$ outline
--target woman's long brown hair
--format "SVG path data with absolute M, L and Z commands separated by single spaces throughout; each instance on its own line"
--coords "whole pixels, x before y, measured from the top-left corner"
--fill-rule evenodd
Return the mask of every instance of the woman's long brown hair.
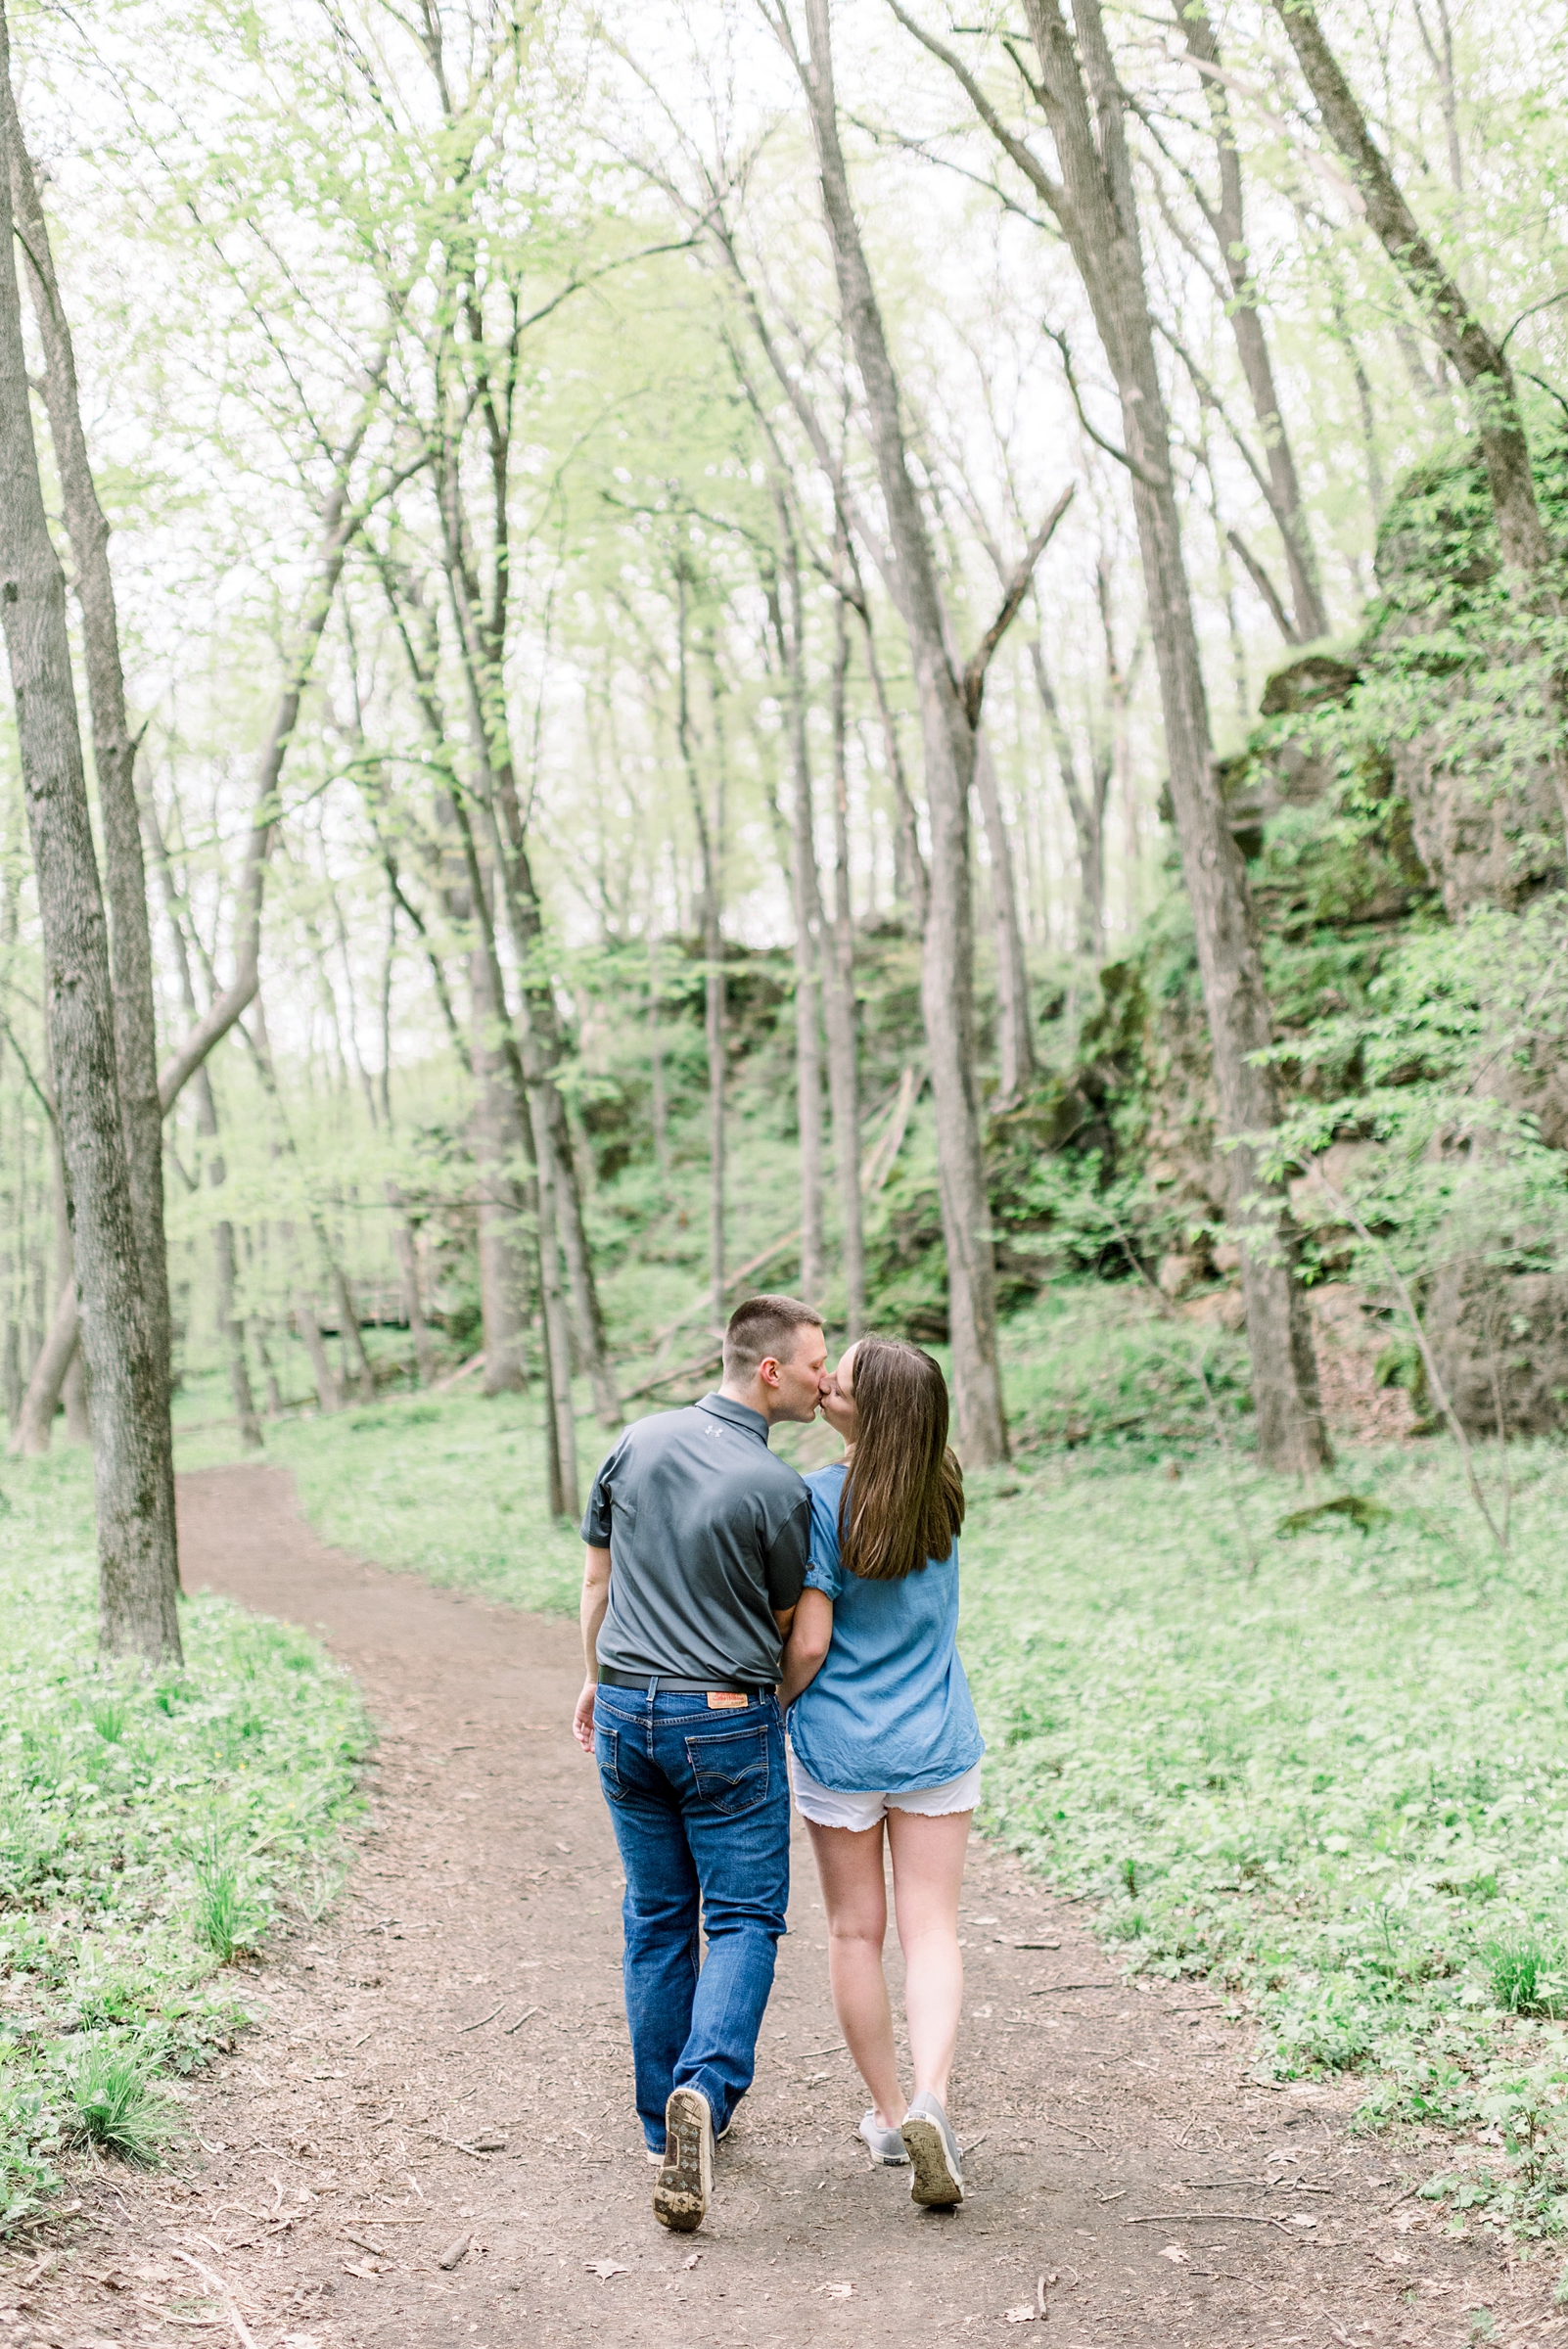
M 866 1336 L 855 1347 L 853 1391 L 858 1425 L 853 1455 L 838 1507 L 842 1565 L 861 1580 L 896 1580 L 949 1556 L 965 1516 L 962 1470 L 947 1445 L 949 1414 L 947 1390 L 940 1365 L 924 1351 L 908 1342 Z

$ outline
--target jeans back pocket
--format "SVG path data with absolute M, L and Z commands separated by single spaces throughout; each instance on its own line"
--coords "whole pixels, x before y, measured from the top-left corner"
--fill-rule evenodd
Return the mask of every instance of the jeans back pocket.
M 726 1817 L 739 1817 L 761 1806 L 767 1799 L 770 1781 L 769 1725 L 764 1719 L 738 1730 L 686 1737 L 685 1748 L 700 1800 Z
M 594 1752 L 603 1790 L 608 1800 L 617 1801 L 625 1800 L 626 1789 L 622 1780 L 619 1764 L 619 1733 L 596 1717 L 594 1734 Z

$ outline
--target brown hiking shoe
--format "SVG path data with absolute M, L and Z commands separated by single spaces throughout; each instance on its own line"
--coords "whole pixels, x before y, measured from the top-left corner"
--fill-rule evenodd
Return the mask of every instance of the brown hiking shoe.
M 706 2097 L 695 2088 L 687 2086 L 674 2088 L 667 2102 L 665 2158 L 653 2194 L 653 2212 L 662 2225 L 675 2232 L 695 2232 L 706 2216 L 712 2195 L 714 2143 L 713 2117 Z

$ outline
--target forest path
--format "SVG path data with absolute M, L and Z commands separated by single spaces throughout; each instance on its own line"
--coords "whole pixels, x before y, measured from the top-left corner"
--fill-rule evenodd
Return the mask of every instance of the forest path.
M 580 1673 L 575 1627 L 433 1589 L 322 1546 L 299 1514 L 287 1473 L 248 1464 L 180 1480 L 186 1580 L 314 1630 L 361 1681 L 381 1732 L 348 1884 L 323 1922 L 278 1939 L 241 1988 L 259 2021 L 188 2094 L 196 2145 L 151 2176 L 100 2164 L 1 2340 L 75 2349 L 192 2341 L 193 2327 L 259 2349 L 504 2349 L 634 2338 L 645 2349 L 715 2339 L 746 2345 L 973 2340 L 1044 2298 L 1056 2347 L 1453 2344 L 1478 2337 L 1540 2340 L 1568 2329 L 1548 2305 L 1555 2261 L 1520 2272 L 1484 2230 L 1455 2244 L 1395 2176 L 1390 2146 L 1346 2133 L 1353 2091 L 1267 2090 L 1247 2079 L 1249 2033 L 1224 2021 L 1206 1986 L 1124 1983 L 1070 1903 L 1053 1898 L 1011 1858 L 977 1841 L 965 1891 L 967 2007 L 951 2099 L 972 2187 L 956 2216 L 915 2212 L 899 2173 L 869 2169 L 853 2133 L 865 2100 L 834 2028 L 810 1853 L 798 1844 L 791 1915 L 753 2090 L 719 2157 L 714 2213 L 695 2238 L 660 2231 L 632 2109 L 620 1980 L 619 1864 L 595 1775 L 568 1731 Z

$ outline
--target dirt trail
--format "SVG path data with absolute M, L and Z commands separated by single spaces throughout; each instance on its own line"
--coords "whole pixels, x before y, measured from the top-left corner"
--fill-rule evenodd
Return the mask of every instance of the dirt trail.
M 853 2131 L 865 2102 L 833 2025 L 813 1871 L 804 1843 L 757 2082 L 719 2157 L 715 2209 L 699 2237 L 671 2238 L 652 2222 L 620 1999 L 619 1865 L 594 1773 L 568 1735 L 579 1670 L 573 1627 L 436 1590 L 323 1547 L 298 1514 L 286 1473 L 250 1465 L 181 1479 L 181 1534 L 188 1580 L 316 1630 L 362 1682 L 382 1733 L 346 1895 L 321 1925 L 286 1936 L 244 1986 L 259 2021 L 189 2095 L 197 2146 L 174 2168 L 146 2178 L 102 2164 L 78 2183 L 82 2216 L 45 2231 L 23 2290 L 0 2280 L 0 2342 L 77 2349 L 223 2339 L 259 2349 L 503 2349 L 624 2338 L 657 2349 L 708 2338 L 755 2345 L 972 2340 L 1046 2299 L 1043 2343 L 1159 2345 L 1453 2344 L 1475 2338 L 1546 2340 L 1568 2332 L 1549 2305 L 1553 2263 L 1520 2272 L 1484 2230 L 1455 2244 L 1406 2186 L 1387 2144 L 1346 2134 L 1352 2091 L 1268 2090 L 1247 2079 L 1249 2041 L 1201 1986 L 1126 1985 L 1069 1906 L 1000 1854 L 976 1845 L 965 1900 L 967 2009 L 951 2101 L 973 2187 L 959 2214 L 915 2213 L 899 2174 L 868 2169 Z

